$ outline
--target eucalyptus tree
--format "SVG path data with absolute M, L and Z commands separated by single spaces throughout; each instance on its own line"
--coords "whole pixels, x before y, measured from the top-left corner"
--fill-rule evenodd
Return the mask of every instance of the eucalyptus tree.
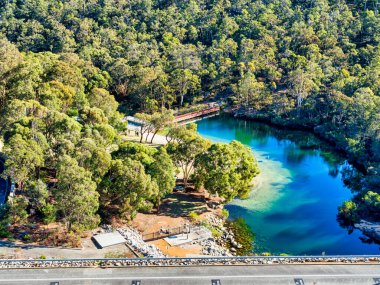
M 211 143 L 211 142 L 203 138 L 198 134 L 192 130 L 190 130 L 183 128 L 174 141 L 172 141 L 167 144 L 167 150 L 171 157 L 175 165 L 180 168 L 184 183 L 185 187 L 188 185 L 189 177 L 193 174 L 194 170 L 195 162 L 196 157 L 201 154 L 207 150 Z
M 217 143 L 210 146 L 205 152 L 198 155 L 195 161 L 195 167 L 196 171 L 194 176 L 197 187 L 204 186 L 206 190 L 212 194 L 216 194 L 221 197 L 227 200 L 225 201 L 230 201 L 236 197 L 245 198 L 249 196 L 253 178 L 258 175 L 259 171 L 258 165 L 251 150 L 247 147 L 236 141 L 233 141 L 229 144 Z
M 74 158 L 67 156 L 63 156 L 59 163 L 57 171 L 57 177 L 58 181 L 55 187 L 55 196 L 57 208 L 66 224 L 69 231 L 73 229 L 79 230 L 90 229 L 97 227 L 100 221 L 99 217 L 97 213 L 99 206 L 99 194 L 96 190 L 97 186 L 95 182 L 91 179 L 91 173 L 78 165 L 78 163 Z

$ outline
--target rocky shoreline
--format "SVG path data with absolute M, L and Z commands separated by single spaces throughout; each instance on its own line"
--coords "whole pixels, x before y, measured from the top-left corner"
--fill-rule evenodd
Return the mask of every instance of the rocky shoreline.
M 213 214 L 209 214 L 206 219 L 208 224 L 219 232 L 220 236 L 218 237 L 214 237 L 215 244 L 224 250 L 224 254 L 219 254 L 219 256 L 235 256 L 236 254 L 237 249 L 243 248 L 242 247 L 235 239 L 234 233 L 229 229 L 225 226 L 225 220 Z M 216 254 L 212 254 L 210 255 L 214 255 Z

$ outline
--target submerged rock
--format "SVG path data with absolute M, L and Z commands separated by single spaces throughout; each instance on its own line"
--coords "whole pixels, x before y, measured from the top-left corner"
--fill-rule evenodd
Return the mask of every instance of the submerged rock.
M 378 242 L 380 241 L 380 223 L 378 222 L 370 222 L 365 220 L 361 220 L 360 223 L 358 223 L 354 224 L 354 227 L 360 230 L 367 236 Z

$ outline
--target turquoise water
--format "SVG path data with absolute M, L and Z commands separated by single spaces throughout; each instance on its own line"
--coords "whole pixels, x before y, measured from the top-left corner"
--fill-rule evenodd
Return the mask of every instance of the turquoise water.
M 218 116 L 206 119 L 197 122 L 199 134 L 215 142 L 228 142 L 235 139 L 251 147 L 259 163 L 261 173 L 255 182 L 250 198 L 246 200 L 235 200 L 226 206 L 230 213 L 230 218 L 243 217 L 256 235 L 254 247 L 254 251 L 258 253 L 267 252 L 274 254 L 286 253 L 296 255 L 314 254 L 319 255 L 323 253 L 327 254 L 380 254 L 379 245 L 366 243 L 359 230 L 355 230 L 350 233 L 339 225 L 336 218 L 338 205 L 352 197 L 352 192 L 343 184 L 340 171 L 345 167 L 351 167 L 342 156 L 332 150 L 328 145 L 317 139 L 314 135 L 305 132 L 280 130 L 274 127 L 261 123 L 235 119 L 228 116 Z

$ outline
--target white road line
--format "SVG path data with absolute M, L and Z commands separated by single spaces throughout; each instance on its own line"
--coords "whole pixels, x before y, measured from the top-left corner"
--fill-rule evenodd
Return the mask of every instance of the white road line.
M 331 274 L 333 275 L 304 274 L 296 275 L 298 274 L 290 275 L 240 275 L 242 276 L 235 275 L 231 275 L 227 276 L 223 275 L 213 276 L 161 276 L 154 277 L 148 276 L 139 276 L 101 277 L 69 277 L 65 278 L 59 277 L 55 278 L 51 277 L 52 278 L 20 279 L 0 279 L 0 283 L 3 282 L 15 282 L 38 281 L 75 281 L 104 280 L 132 280 L 136 279 L 143 280 L 177 280 L 177 279 L 181 280 L 185 279 L 190 280 L 194 280 L 225 279 L 246 279 L 253 278 L 251 279 L 262 278 L 316 278 L 320 277 L 329 278 L 362 278 L 364 277 L 369 278 L 373 278 L 379 276 L 380 274 L 357 274 L 353 275 L 347 274 Z

